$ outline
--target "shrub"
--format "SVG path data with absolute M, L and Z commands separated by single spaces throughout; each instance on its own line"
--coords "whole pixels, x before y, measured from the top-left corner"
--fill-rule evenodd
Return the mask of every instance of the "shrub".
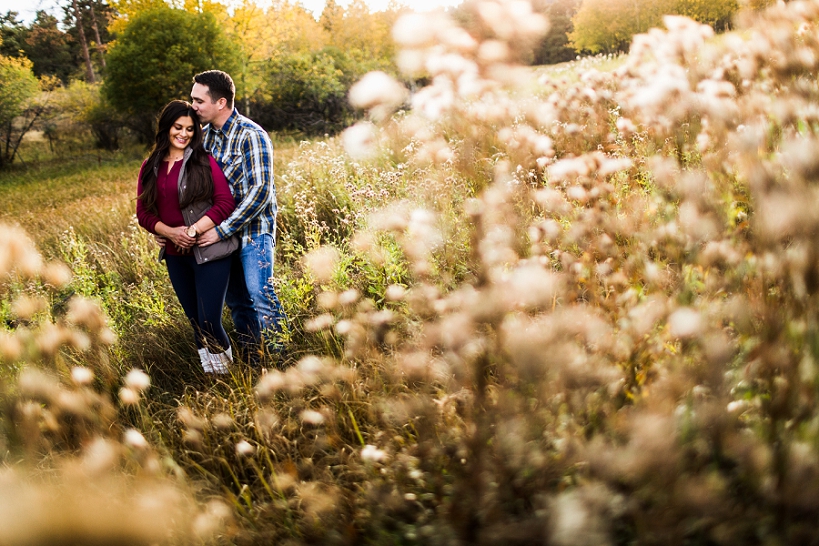
M 339 49 L 329 47 L 315 52 L 300 52 L 265 63 L 265 80 L 251 100 L 250 109 L 255 120 L 267 129 L 274 131 L 300 131 L 313 135 L 338 131 L 349 123 L 353 113 L 346 99 L 347 92 L 355 79 L 364 73 L 349 56 Z
M 12 163 L 23 136 L 30 127 L 30 119 L 24 120 L 21 127 L 17 118 L 23 114 L 31 101 L 35 98 L 39 90 L 38 81 L 33 74 L 30 61 L 24 58 L 15 58 L 0 56 L 0 168 Z
M 225 38 L 214 16 L 208 12 L 194 13 L 168 8 L 158 8 L 140 13 L 130 20 L 109 50 L 107 57 L 107 74 L 102 88 L 103 96 L 110 105 L 121 114 L 125 124 L 137 133 L 144 143 L 153 142 L 155 118 L 169 100 L 189 97 L 193 77 L 196 73 L 210 69 L 221 69 L 230 73 L 234 66 L 231 43 Z

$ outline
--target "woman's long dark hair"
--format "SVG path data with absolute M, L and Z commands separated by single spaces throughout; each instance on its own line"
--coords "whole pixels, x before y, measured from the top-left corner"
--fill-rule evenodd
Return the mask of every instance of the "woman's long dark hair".
M 158 196 L 156 180 L 156 173 L 160 167 L 170 148 L 170 139 L 169 132 L 173 125 L 180 117 L 188 116 L 193 120 L 194 134 L 188 146 L 193 151 L 186 165 L 187 181 L 187 188 L 180 202 L 180 207 L 184 207 L 194 202 L 212 199 L 213 191 L 213 182 L 209 158 L 202 145 L 203 137 L 198 115 L 192 108 L 190 103 L 180 100 L 173 100 L 165 106 L 158 120 L 155 144 L 145 164 L 142 174 L 142 192 L 139 197 L 146 209 L 154 214 L 158 213 L 157 200 Z

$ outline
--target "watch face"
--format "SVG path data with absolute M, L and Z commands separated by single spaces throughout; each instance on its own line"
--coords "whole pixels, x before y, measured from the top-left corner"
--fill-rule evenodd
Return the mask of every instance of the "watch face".
M 190 237 L 195 237 L 196 235 L 196 230 L 194 226 L 190 226 L 187 230 L 187 235 Z

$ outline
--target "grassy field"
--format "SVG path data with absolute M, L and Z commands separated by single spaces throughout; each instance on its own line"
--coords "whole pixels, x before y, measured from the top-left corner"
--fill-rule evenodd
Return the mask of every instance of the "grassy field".
M 363 123 L 337 138 L 282 146 L 276 160 L 280 210 L 275 283 L 291 322 L 287 353 L 266 357 L 264 374 L 237 363 L 230 376 L 216 381 L 198 371 L 190 333 L 150 239 L 133 221 L 133 186 L 140 153 L 57 162 L 0 174 L 0 222 L 24 227 L 34 242 L 12 227 L 0 230 L 0 360 L 0 461 L 0 543 L 247 544 L 813 544 L 819 515 L 819 251 L 816 246 L 817 84 L 819 9 L 793 1 L 743 21 L 738 33 L 712 38 L 707 28 L 676 18 L 638 43 L 629 55 L 536 71 L 499 63 L 497 59 L 454 39 L 423 50 L 415 42 L 398 45 L 423 59 L 435 77 L 412 97 L 412 109 L 375 124 Z M 366 89 L 370 106 L 380 115 L 406 98 L 392 84 Z M 512 50 L 527 39 L 525 27 L 507 39 Z M 452 22 L 438 21 L 441 37 L 457 35 Z

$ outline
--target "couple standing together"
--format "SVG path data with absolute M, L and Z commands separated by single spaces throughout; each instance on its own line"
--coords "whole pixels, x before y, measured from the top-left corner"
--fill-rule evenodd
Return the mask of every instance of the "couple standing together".
M 266 131 L 234 109 L 235 87 L 230 76 L 222 71 L 212 70 L 195 75 L 191 94 L 192 104 L 177 99 L 166 105 L 159 118 L 154 148 L 139 170 L 137 214 L 140 226 L 155 235 L 162 248 L 159 258 L 165 261 L 171 282 L 186 315 L 193 327 L 202 367 L 206 373 L 225 374 L 233 360 L 230 342 L 221 321 L 223 306 L 227 303 L 233 319 L 239 348 L 250 363 L 258 364 L 264 349 L 263 336 L 279 334 L 286 319 L 272 284 L 277 208 L 273 172 L 273 146 Z

